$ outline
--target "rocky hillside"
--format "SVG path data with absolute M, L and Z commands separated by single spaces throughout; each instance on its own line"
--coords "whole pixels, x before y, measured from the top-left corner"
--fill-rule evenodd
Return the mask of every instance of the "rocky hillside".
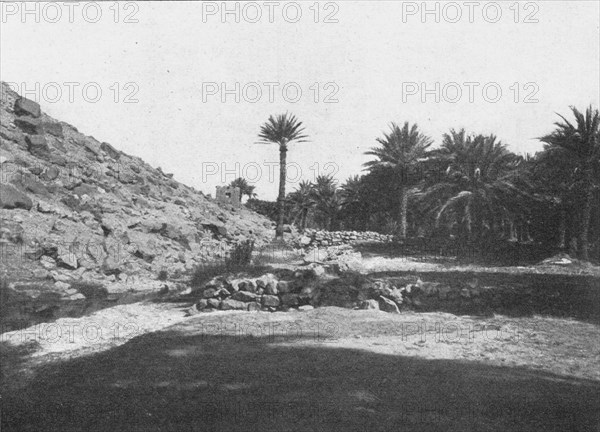
M 110 144 L 85 135 L 72 126 L 54 119 L 43 113 L 37 103 L 21 97 L 1 82 L 0 127 L 0 147 L 1 179 L 0 185 L 2 274 L 13 282 L 36 280 L 69 290 L 69 282 L 77 280 L 102 282 L 112 291 L 155 287 L 159 273 L 164 270 L 170 278 L 175 278 L 200 263 L 224 256 L 231 244 L 253 238 L 259 246 L 267 243 L 273 236 L 272 223 L 268 219 L 242 207 L 220 204 L 200 192 L 173 179 L 173 175 L 152 167 L 139 158 L 125 154 Z

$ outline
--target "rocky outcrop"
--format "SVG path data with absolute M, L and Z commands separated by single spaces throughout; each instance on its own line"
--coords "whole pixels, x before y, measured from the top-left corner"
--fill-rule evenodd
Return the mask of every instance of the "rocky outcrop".
M 169 279 L 175 279 L 202 262 L 225 258 L 233 244 L 247 240 L 254 240 L 257 247 L 267 244 L 273 236 L 272 224 L 269 220 L 243 207 L 234 207 L 218 203 L 193 188 L 183 184 L 137 157 L 125 154 L 112 145 L 83 134 L 74 127 L 45 115 L 36 102 L 20 97 L 4 83 L 0 83 L 0 154 L 1 170 L 0 197 L 2 234 L 0 241 L 3 276 L 14 282 L 36 279 L 50 286 L 58 282 L 69 284 L 79 280 L 100 282 L 108 286 L 110 291 L 130 291 L 163 286 L 153 283 L 160 271 L 166 271 Z

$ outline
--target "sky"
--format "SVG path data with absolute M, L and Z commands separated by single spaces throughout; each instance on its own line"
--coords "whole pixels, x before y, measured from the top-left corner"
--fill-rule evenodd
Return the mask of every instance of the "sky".
M 202 2 L 0 3 L 0 78 L 25 96 L 38 100 L 46 113 L 76 126 L 81 131 L 174 174 L 178 180 L 214 196 L 215 187 L 244 175 L 262 199 L 276 199 L 278 184 L 278 147 L 256 144 L 260 126 L 273 114 L 291 112 L 303 122 L 310 142 L 291 145 L 288 154 L 288 192 L 302 180 L 313 180 L 319 174 L 332 174 L 340 183 L 350 176 L 362 173 L 362 164 L 371 157 L 363 155 L 389 127 L 390 122 L 416 124 L 439 145 L 443 134 L 456 127 L 475 133 L 494 134 L 515 153 L 533 153 L 543 148 L 536 138 L 551 131 L 558 113 L 569 115 L 569 105 L 598 107 L 600 95 L 600 1 L 568 1 L 522 2 L 358 2 L 227 2 Z

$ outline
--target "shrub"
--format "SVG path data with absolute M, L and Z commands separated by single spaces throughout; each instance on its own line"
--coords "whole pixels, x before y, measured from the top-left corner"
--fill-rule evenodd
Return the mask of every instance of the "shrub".
M 168 271 L 163 269 L 159 271 L 157 278 L 160 281 L 166 281 L 168 278 Z
M 251 261 L 252 257 L 252 253 L 254 249 L 254 241 L 250 240 L 238 243 L 234 246 L 227 261 L 227 265 L 230 267 L 247 266 Z

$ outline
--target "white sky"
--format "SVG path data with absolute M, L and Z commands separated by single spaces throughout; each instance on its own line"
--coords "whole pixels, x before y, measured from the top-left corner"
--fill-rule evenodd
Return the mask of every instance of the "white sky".
M 0 79 L 33 89 L 38 82 L 41 90 L 28 96 L 39 99 L 44 112 L 74 125 L 81 131 L 175 174 L 175 178 L 214 195 L 214 186 L 232 180 L 238 174 L 256 177 L 258 165 L 263 173 L 255 183 L 260 199 L 274 199 L 277 192 L 277 175 L 270 179 L 268 164 L 279 160 L 276 146 L 254 145 L 260 125 L 272 114 L 290 111 L 302 119 L 312 142 L 292 146 L 287 160 L 302 167 L 301 179 L 312 180 L 316 173 L 333 173 L 341 181 L 361 171 L 365 152 L 392 122 L 414 121 L 439 144 L 442 134 L 454 126 L 478 133 L 494 133 L 516 153 L 534 152 L 542 147 L 535 138 L 550 131 L 557 112 L 568 114 L 568 106 L 598 106 L 600 89 L 599 1 L 519 2 L 498 2 L 503 16 L 494 24 L 495 9 L 490 5 L 484 18 L 482 10 L 489 2 L 477 2 L 470 24 L 468 4 L 456 2 L 463 15 L 457 23 L 445 22 L 457 16 L 454 6 L 439 2 L 440 22 L 435 22 L 435 15 L 403 14 L 421 6 L 421 2 L 337 2 L 336 23 L 322 22 L 335 6 L 320 2 L 319 23 L 314 23 L 313 2 L 299 2 L 303 16 L 297 23 L 287 22 L 282 13 L 284 2 L 274 8 L 274 23 L 269 22 L 269 9 L 261 1 L 262 19 L 252 24 L 241 15 L 239 24 L 231 14 L 223 24 L 220 14 L 203 16 L 203 12 L 222 7 L 220 2 L 158 2 L 102 3 L 102 16 L 94 23 L 95 12 L 92 5 L 83 13 L 84 2 L 76 4 L 71 23 L 67 5 L 39 7 L 39 23 L 34 13 L 22 16 L 25 6 L 34 11 L 34 4 L 2 3 L 0 38 Z M 226 83 L 229 89 L 257 82 L 264 92 L 256 104 L 230 95 L 223 104 L 220 93 L 203 99 L 203 83 Z M 433 96 L 407 95 L 402 89 L 410 82 L 425 83 L 429 90 L 455 81 L 464 92 L 456 104 Z M 281 92 L 284 83 L 298 84 L 304 93 L 296 104 L 285 101 Z M 496 103 L 483 99 L 482 86 L 488 82 L 500 87 L 503 94 Z M 100 99 L 93 104 L 94 87 L 90 87 L 87 101 L 82 95 L 81 87 L 89 82 L 103 90 Z M 132 88 L 122 89 L 128 81 L 137 85 L 136 104 L 122 101 Z M 337 103 L 322 102 L 334 87 L 323 88 L 329 81 L 338 86 Z M 267 82 L 278 82 L 273 102 L 269 101 Z M 474 101 L 469 103 L 469 88 L 464 82 L 480 83 L 474 90 Z M 290 191 L 300 179 L 290 167 Z M 247 5 L 245 17 L 252 21 L 257 9 Z M 536 103 L 522 102 L 537 87 Z M 520 83 L 519 103 L 514 102 L 514 82 Z M 121 88 L 116 104 L 111 86 L 116 82 Z M 79 82 L 70 101 L 68 82 Z M 314 100 L 314 82 L 321 87 L 318 104 Z M 455 98 L 454 88 L 447 87 L 446 99 Z M 131 11 L 137 23 L 122 22 Z M 294 20 L 293 5 L 288 7 L 286 18 Z M 529 13 L 538 23 L 523 23 Z M 56 97 L 55 87 L 57 82 L 62 93 Z M 437 2 L 428 2 L 426 7 L 434 9 Z M 251 86 L 247 98 L 256 97 Z M 121 12 L 115 24 L 114 10 Z M 515 24 L 515 8 L 521 12 Z M 495 98 L 493 86 L 487 96 Z M 219 165 L 218 174 L 208 173 Z M 58 9 L 63 15 L 55 19 Z

